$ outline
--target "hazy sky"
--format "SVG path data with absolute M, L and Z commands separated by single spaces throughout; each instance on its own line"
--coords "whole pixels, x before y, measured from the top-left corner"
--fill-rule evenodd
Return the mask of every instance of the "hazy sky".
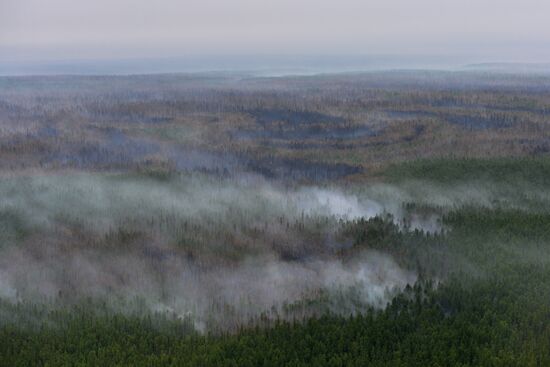
M 55 59 L 149 57 L 181 56 L 191 54 L 263 53 L 270 54 L 460 54 L 478 55 L 482 58 L 506 61 L 550 61 L 550 1 L 545 0 L 255 0 L 5 0 L 0 0 L 0 57 L 5 60 L 26 58 Z

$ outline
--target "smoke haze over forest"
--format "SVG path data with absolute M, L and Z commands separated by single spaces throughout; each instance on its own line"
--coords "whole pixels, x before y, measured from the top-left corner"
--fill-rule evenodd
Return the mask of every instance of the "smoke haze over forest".
M 550 366 L 550 47 L 550 2 L 541 0 L 315 0 L 157 0 L 0 0 L 0 366 L 317 366 Z

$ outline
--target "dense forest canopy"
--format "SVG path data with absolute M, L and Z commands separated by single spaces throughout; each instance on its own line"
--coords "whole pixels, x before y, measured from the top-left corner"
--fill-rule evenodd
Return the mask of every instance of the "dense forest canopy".
M 311 366 L 546 366 L 550 361 L 550 81 L 546 75 L 479 72 L 399 71 L 268 78 L 224 73 L 117 76 L 0 77 L 0 366 L 130 365 L 135 366 Z

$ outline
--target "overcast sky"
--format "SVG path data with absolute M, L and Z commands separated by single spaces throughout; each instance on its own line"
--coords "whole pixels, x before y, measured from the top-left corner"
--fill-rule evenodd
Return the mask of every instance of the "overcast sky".
M 259 0 L 0 0 L 0 57 L 5 60 L 31 59 L 117 58 L 182 56 L 193 54 L 385 54 L 475 55 L 488 61 L 550 61 L 550 0 Z

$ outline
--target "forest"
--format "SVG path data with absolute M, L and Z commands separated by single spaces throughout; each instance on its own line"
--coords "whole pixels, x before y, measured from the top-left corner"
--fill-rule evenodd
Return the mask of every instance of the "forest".
M 471 71 L 390 71 L 302 76 L 261 77 L 239 73 L 208 73 L 114 76 L 50 76 L 0 77 L 0 366 L 546 366 L 550 364 L 550 79 L 548 75 Z

